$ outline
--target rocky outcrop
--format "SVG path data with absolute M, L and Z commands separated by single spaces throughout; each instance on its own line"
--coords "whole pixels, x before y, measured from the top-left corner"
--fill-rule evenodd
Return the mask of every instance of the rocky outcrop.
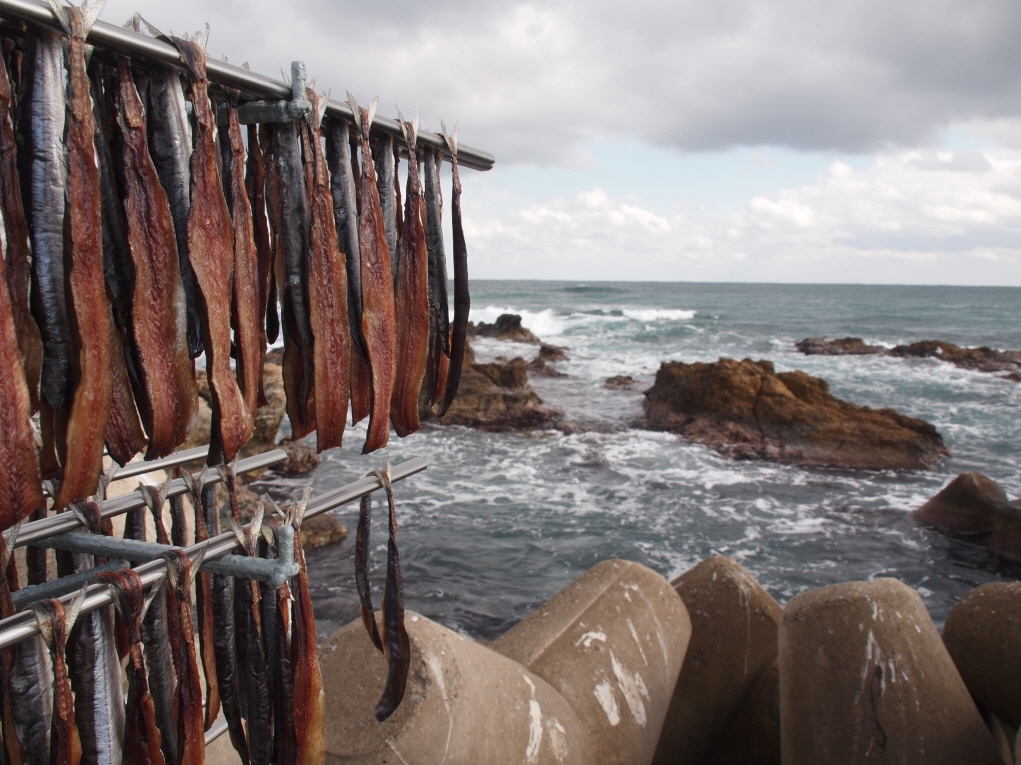
M 714 363 L 663 362 L 654 385 L 645 395 L 645 427 L 670 431 L 716 448 L 728 456 L 739 458 L 761 458 L 785 463 L 858 469 L 923 469 L 935 467 L 949 453 L 936 429 L 929 423 L 903 415 L 892 409 L 877 410 L 843 401 L 829 394 L 827 382 L 798 371 L 777 374 L 769 361 L 721 359 Z
M 803 339 L 795 344 L 798 351 L 810 355 L 882 355 L 902 357 L 936 358 L 962 368 L 990 373 L 1005 372 L 1008 379 L 1021 381 L 1021 351 L 1010 350 L 1000 351 L 987 347 L 969 348 L 938 340 L 925 340 L 888 349 L 882 346 L 865 344 L 861 338 L 850 337 L 832 340 L 821 337 Z
M 528 383 L 528 364 L 520 357 L 507 362 L 475 363 L 473 350 L 468 345 L 457 395 L 444 417 L 440 418 L 430 409 L 422 407 L 420 414 L 423 422 L 432 422 L 447 425 L 460 425 L 487 431 L 507 431 L 549 428 L 563 416 L 559 410 L 546 406 Z
M 469 324 L 469 334 L 477 336 L 540 345 L 540 339 L 521 324 L 522 317 L 514 314 L 501 314 L 494 324 L 489 324 L 482 322 Z
M 631 390 L 639 383 L 636 379 L 627 375 L 608 377 L 603 383 L 603 387 L 612 390 Z
M 993 529 L 998 511 L 1008 500 L 1007 495 L 995 481 L 979 473 L 967 473 L 958 476 L 927 502 L 913 513 L 914 518 L 921 523 L 961 532 L 985 532 Z
M 287 460 L 271 468 L 276 472 L 287 475 L 304 475 L 310 472 L 320 464 L 321 458 L 314 447 L 301 441 L 295 441 L 288 438 L 283 440 L 275 446 L 287 452 Z
M 566 348 L 541 343 L 539 354 L 528 365 L 528 372 L 536 375 L 550 377 L 561 377 L 566 375 L 550 365 L 554 362 L 567 360 Z

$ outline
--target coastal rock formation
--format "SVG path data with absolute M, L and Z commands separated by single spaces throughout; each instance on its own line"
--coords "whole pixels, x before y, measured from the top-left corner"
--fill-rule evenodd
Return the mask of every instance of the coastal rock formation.
M 744 568 L 725 556 L 713 556 L 703 561 L 676 579 L 672 584 L 688 611 L 692 625 L 692 636 L 667 714 L 653 765 L 700 765 L 722 742 L 726 728 L 735 719 L 765 673 L 777 659 L 777 630 L 782 608 Z
M 913 516 L 918 522 L 961 532 L 985 532 L 993 529 L 998 511 L 1009 500 L 1002 489 L 995 481 L 979 473 L 966 473 L 958 476 L 921 507 L 914 511 Z
M 465 426 L 487 431 L 529 430 L 549 427 L 561 418 L 561 411 L 545 405 L 527 381 L 527 363 L 520 357 L 507 362 L 475 363 L 473 350 L 467 346 L 460 385 L 457 396 L 444 416 L 440 419 L 430 408 L 422 407 L 420 413 L 423 422 Z
M 501 314 L 493 325 L 482 322 L 469 324 L 469 335 L 540 345 L 541 341 L 529 330 L 521 325 L 522 318 L 520 315 L 508 314 Z
M 950 454 L 932 424 L 902 415 L 892 409 L 876 410 L 837 399 L 829 393 L 827 382 L 798 371 L 777 374 L 771 362 L 722 358 L 714 363 L 664 362 L 657 373 L 655 384 L 645 395 L 645 425 L 651 429 L 671 431 L 716 448 L 734 458 L 761 458 L 786 463 L 859 469 L 924 469 L 933 467 Z
M 567 360 L 566 348 L 541 343 L 539 354 L 528 365 L 528 371 L 533 374 L 550 377 L 560 377 L 565 375 L 554 367 L 550 366 L 551 362 L 562 361 Z
M 804 339 L 795 344 L 798 351 L 810 355 L 882 355 L 902 357 L 936 358 L 962 368 L 990 373 L 1005 372 L 1008 379 L 1021 381 L 1021 351 L 1012 350 L 1000 351 L 988 347 L 968 348 L 937 340 L 925 340 L 888 349 L 882 346 L 866 344 L 861 338 L 850 337 L 832 340 L 822 337 Z
M 629 390 L 634 388 L 639 383 L 636 379 L 628 375 L 620 375 L 607 378 L 604 382 L 603 387 L 612 390 Z
M 990 582 L 970 591 L 954 606 L 947 619 L 943 635 L 944 642 L 971 695 L 981 707 L 995 714 L 1013 728 L 1021 726 L 1021 582 Z
M 906 584 L 882 577 L 873 581 L 838 584 L 795 596 L 784 609 L 779 631 L 779 656 L 781 743 L 784 765 L 827 765 L 839 763 L 925 763 L 929 765 L 1003 765 L 1000 755 L 920 596 Z

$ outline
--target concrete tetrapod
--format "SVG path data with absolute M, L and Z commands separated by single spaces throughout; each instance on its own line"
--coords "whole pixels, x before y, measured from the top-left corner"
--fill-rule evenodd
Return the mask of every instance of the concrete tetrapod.
M 734 719 L 764 673 L 777 658 L 777 630 L 782 608 L 746 570 L 730 558 L 713 555 L 675 579 L 673 586 L 686 606 L 692 622 L 692 636 L 669 708 L 655 757 L 655 765 L 699 765 L 712 753 L 729 723 Z
M 779 665 L 775 662 L 761 678 L 748 700 L 722 735 L 720 744 L 705 765 L 781 765 L 779 703 Z
M 465 765 L 587 765 L 593 761 L 588 731 L 562 696 L 545 681 L 504 656 L 408 610 L 405 617 L 411 645 L 411 672 L 403 701 L 393 716 L 379 724 L 372 713 L 386 681 L 387 668 L 382 654 L 375 649 L 359 619 L 338 630 L 320 650 L 320 663 L 326 695 L 326 762 L 365 765 L 387 763 Z
M 590 763 L 648 765 L 652 760 L 660 731 L 691 634 L 691 623 L 683 603 L 666 579 L 646 567 L 632 562 L 613 560 L 600 562 L 490 645 L 493 649 L 515 660 L 555 687 L 575 710 L 590 733 L 594 756 Z
M 978 704 L 996 715 L 1013 728 L 1021 726 L 1021 582 L 990 582 L 970 591 L 952 608 L 944 628 L 943 640 L 969 691 Z
M 899 765 L 1002 765 L 1002 760 L 918 593 L 898 580 L 882 578 L 871 581 L 840 584 L 806 592 L 793 598 L 784 610 L 779 633 L 780 705 L 782 762 L 786 765 L 841 765 L 853 763 L 895 763 Z

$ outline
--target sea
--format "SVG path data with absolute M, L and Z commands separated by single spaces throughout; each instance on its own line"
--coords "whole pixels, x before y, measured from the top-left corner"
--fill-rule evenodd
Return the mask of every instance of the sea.
M 545 342 L 567 348 L 568 359 L 555 365 L 565 376 L 530 380 L 544 402 L 562 410 L 571 428 L 527 433 L 485 433 L 461 427 L 431 426 L 372 455 L 359 454 L 366 423 L 350 427 L 343 447 L 328 453 L 311 477 L 315 494 L 357 479 L 376 467 L 418 456 L 428 461 L 428 469 L 395 485 L 405 606 L 469 637 L 494 639 L 597 562 L 613 558 L 637 561 L 672 579 L 708 556 L 726 554 L 744 566 L 782 604 L 802 591 L 852 580 L 894 576 L 917 590 L 938 626 L 961 595 L 984 582 L 1015 578 L 1018 572 L 1000 568 L 987 551 L 988 536 L 956 536 L 918 525 L 910 514 L 957 474 L 978 470 L 998 482 L 1011 498 L 1021 497 L 1021 384 L 930 359 L 804 356 L 794 348 L 801 338 L 856 336 L 886 346 L 926 339 L 1007 349 L 1021 349 L 1021 289 L 917 286 L 508 281 L 474 281 L 471 320 L 491 322 L 509 312 Z M 760 461 L 736 461 L 676 435 L 637 428 L 645 392 L 663 361 L 714 361 L 721 357 L 767 359 L 780 371 L 797 369 L 826 380 L 838 398 L 873 407 L 891 407 L 934 424 L 953 454 L 937 470 L 877 471 L 807 468 Z M 354 502 L 332 511 L 351 532 L 347 542 L 308 553 L 312 594 L 321 637 L 358 616 L 352 552 L 359 507 Z M 373 592 L 377 609 L 382 596 L 386 561 L 385 503 L 377 491 L 370 547 Z M 477 338 L 473 344 L 479 360 L 536 356 L 535 346 Z M 639 382 L 632 390 L 608 390 L 605 379 L 628 374 Z

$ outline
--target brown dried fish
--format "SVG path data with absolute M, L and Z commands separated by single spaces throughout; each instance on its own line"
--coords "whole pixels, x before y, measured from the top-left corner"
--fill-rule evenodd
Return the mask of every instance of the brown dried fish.
M 470 299 L 467 263 L 467 250 L 463 226 L 461 206 L 461 186 L 459 175 L 457 152 L 457 125 L 452 135 L 448 135 L 444 128 L 444 137 L 451 152 L 452 178 L 452 214 L 454 281 L 454 317 L 451 332 L 449 366 L 444 386 L 439 415 L 444 416 L 456 396 L 459 387 L 464 359 L 470 308 Z

